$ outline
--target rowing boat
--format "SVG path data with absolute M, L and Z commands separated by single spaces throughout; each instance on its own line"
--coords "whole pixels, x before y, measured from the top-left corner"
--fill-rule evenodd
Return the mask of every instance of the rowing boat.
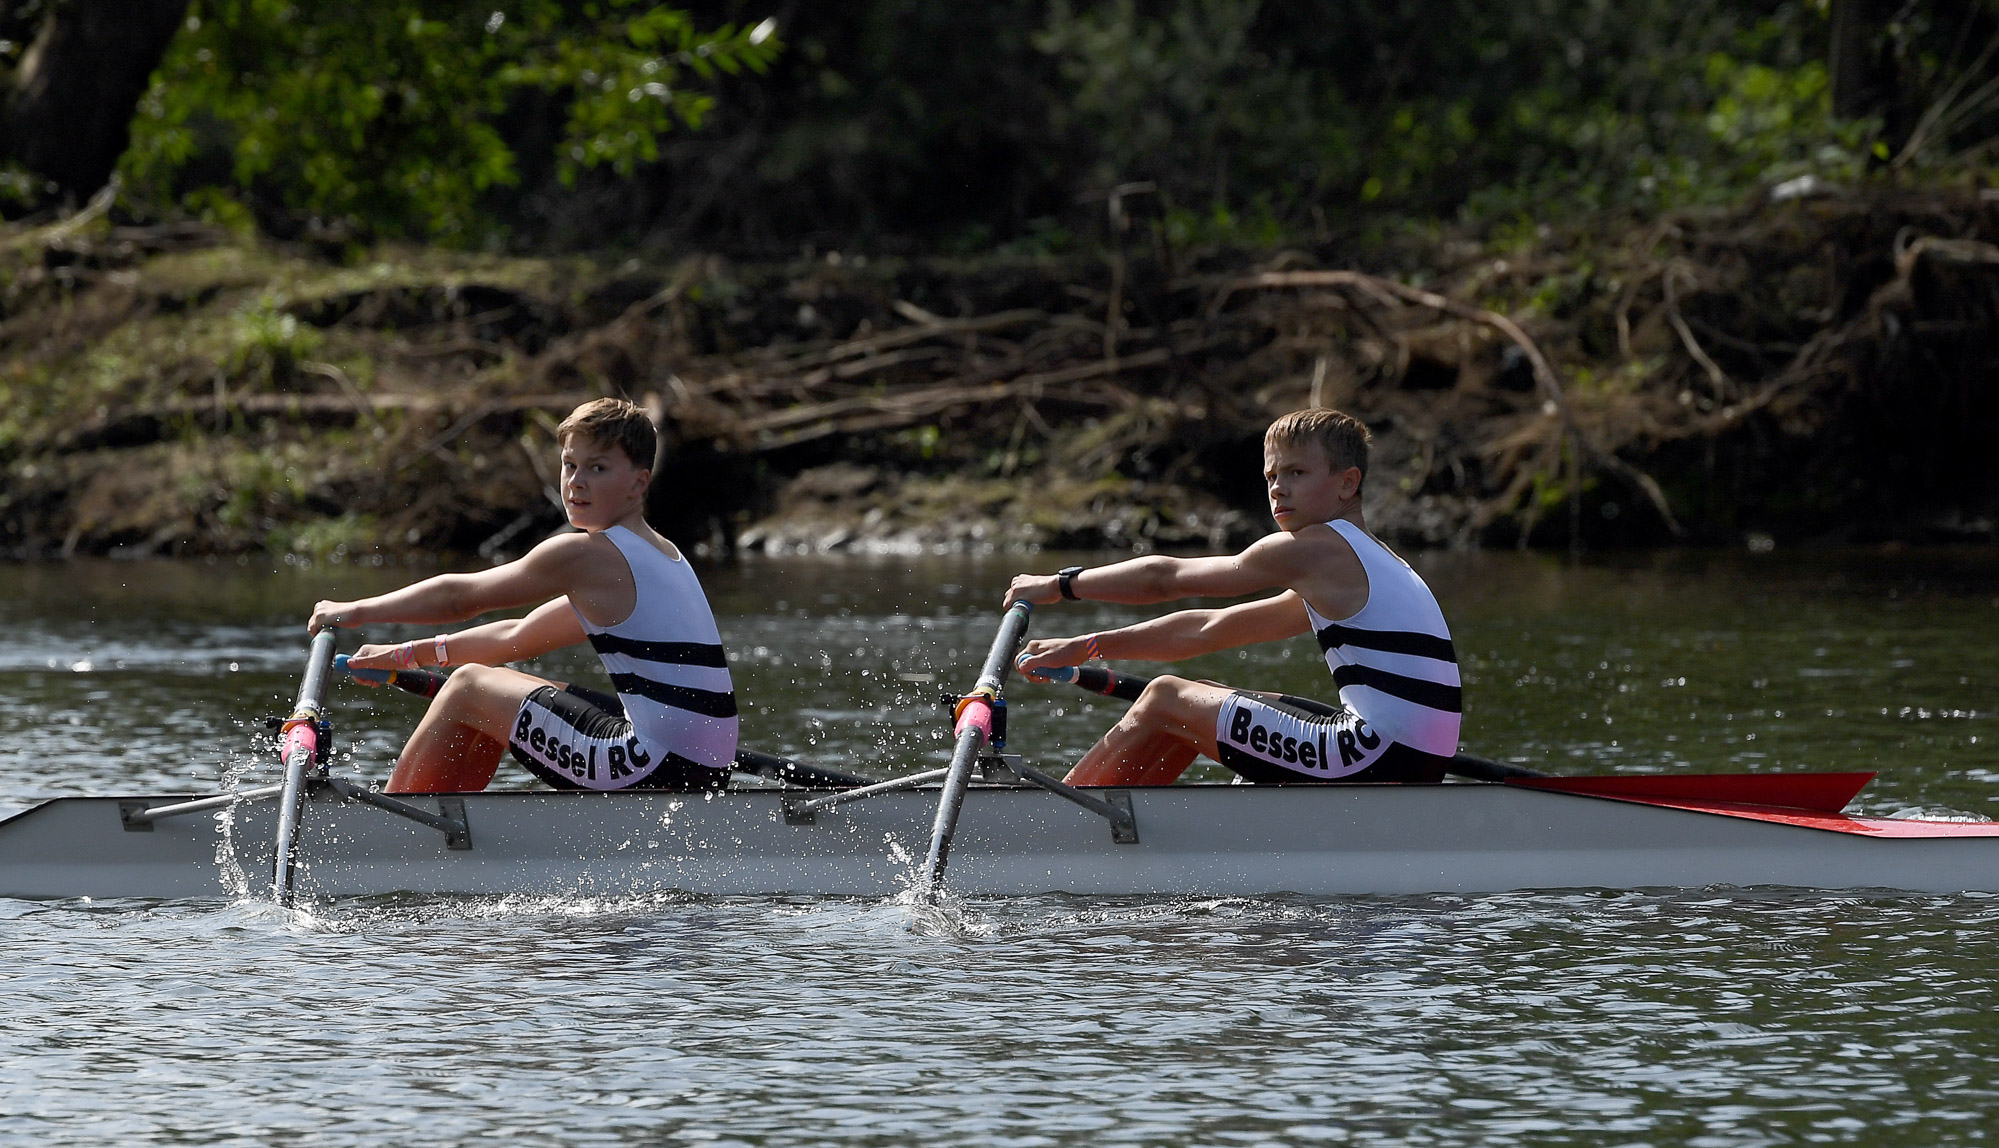
M 1747 797 L 1772 774 L 1687 778 L 1564 778 L 1562 788 L 1522 782 L 1286 787 L 1183 785 L 1109 791 L 1131 813 L 1131 833 L 1036 786 L 975 782 L 967 792 L 951 853 L 950 887 L 963 894 L 1383 894 L 1540 888 L 1756 886 L 1999 891 L 1999 825 L 1851 817 L 1838 812 L 1687 796 L 1704 790 Z M 371 807 L 324 786 L 310 786 L 301 810 L 296 883 L 302 896 L 337 897 L 407 891 L 447 894 L 596 894 L 677 890 L 706 894 L 892 895 L 915 886 L 940 790 L 931 784 L 797 814 L 797 808 L 830 791 L 771 786 L 714 794 L 500 792 L 406 799 L 457 829 L 433 826 Z M 237 803 L 226 817 L 198 814 L 133 823 L 132 812 L 175 802 L 155 796 L 56 798 L 0 822 L 0 895 L 19 897 L 218 897 L 243 893 L 272 871 L 276 804 Z M 1869 774 L 1784 776 L 1834 795 L 1859 788 Z M 1811 800 L 1811 794 L 1773 786 L 1778 800 Z
M 1395 894 L 1535 889 L 1749 886 L 1999 893 L 1999 824 L 1861 817 L 1844 813 L 1871 773 L 1549 777 L 1502 769 L 1437 785 L 1248 786 L 1215 783 L 1075 791 L 992 744 L 1005 669 L 1024 632 L 1025 610 L 1016 607 L 958 713 L 952 765 L 869 786 L 835 783 L 845 775 L 765 769 L 713 794 L 502 792 L 393 798 L 314 768 L 320 707 L 313 670 L 287 729 L 286 783 L 232 794 L 57 797 L 0 821 L 0 897 L 178 898 L 240 896 L 275 875 L 274 896 L 328 898 L 392 893 L 590 895 L 675 891 L 719 895 L 815 894 L 872 897 L 937 889 L 948 856 L 950 888 L 966 896 L 1063 892 L 1094 895 Z M 330 667 L 332 642 L 315 640 L 313 658 Z

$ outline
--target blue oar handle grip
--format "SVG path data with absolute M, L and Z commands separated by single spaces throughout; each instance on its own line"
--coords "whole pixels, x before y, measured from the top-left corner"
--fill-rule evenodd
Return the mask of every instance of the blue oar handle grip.
M 1086 666 L 1068 666 L 1064 667 L 1041 667 L 1031 670 L 1021 670 L 1031 680 L 1074 685 L 1087 691 L 1134 702 L 1151 679 L 1129 675 L 1121 675 L 1104 667 Z
M 344 673 L 360 681 L 378 685 L 389 683 L 394 675 L 392 671 L 351 667 L 349 655 L 341 654 L 334 659 L 334 668 L 336 672 Z
M 1016 661 L 1016 666 L 1022 674 L 1030 680 L 1043 683 L 1064 684 L 1074 684 L 1079 667 L 1043 667 L 1029 669 L 1019 664 L 1028 656 L 1023 654 Z
M 389 685 L 423 697 L 434 697 L 447 679 L 447 675 L 428 669 L 387 670 L 351 667 L 348 655 L 343 654 L 335 657 L 333 667 L 335 671 L 345 673 L 357 680 L 377 685 Z

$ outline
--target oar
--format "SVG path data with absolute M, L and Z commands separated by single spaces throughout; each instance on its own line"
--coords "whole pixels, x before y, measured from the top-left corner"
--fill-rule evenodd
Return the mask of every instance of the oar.
M 1150 682 L 1149 678 L 1115 672 L 1107 668 L 1087 666 L 1049 667 L 1023 672 L 1030 680 L 1042 680 L 1072 685 L 1099 694 L 1134 702 Z M 1545 778 L 1551 776 L 1541 771 L 1459 752 L 1446 764 L 1446 772 L 1456 776 L 1485 781 L 1502 781 L 1512 778 Z
M 773 780 L 815 788 L 852 788 L 875 784 L 874 779 L 800 763 L 794 760 L 739 747 L 734 760 L 734 768 Z
M 1474 780 L 1504 782 L 1555 792 L 1664 805 L 1695 804 L 1759 805 L 1837 814 L 1875 774 L 1859 772 L 1805 774 L 1553 775 L 1526 767 L 1459 753 L 1445 766 L 1448 773 Z M 1150 680 L 1097 667 L 1053 667 L 1023 672 L 1031 680 L 1066 683 L 1107 696 L 1134 701 Z
M 386 670 L 351 667 L 348 655 L 338 655 L 334 661 L 334 671 L 347 674 L 357 680 L 378 685 L 390 685 L 425 698 L 434 697 L 447 679 L 447 675 L 431 669 L 421 668 Z
M 934 821 L 930 846 L 919 881 L 919 888 L 926 899 L 933 899 L 948 859 L 948 853 L 970 778 L 973 762 L 992 734 L 994 707 L 1027 628 L 1032 605 L 1019 600 L 1005 613 L 974 689 L 960 700 L 955 717 L 955 748 Z
M 872 784 L 874 779 L 808 765 L 788 759 L 739 747 L 734 764 L 735 769 L 770 779 L 815 788 L 849 788 Z M 347 655 L 339 655 L 334 662 L 334 669 L 358 680 L 391 686 L 425 698 L 434 697 L 449 676 L 430 668 L 386 670 L 351 667 Z
M 319 750 L 319 721 L 322 713 L 327 682 L 337 640 L 337 630 L 327 626 L 312 637 L 302 683 L 291 716 L 284 721 L 281 757 L 285 771 L 280 805 L 273 866 L 273 900 L 287 907 L 293 903 L 296 843 L 303 802 L 306 772 L 316 764 Z

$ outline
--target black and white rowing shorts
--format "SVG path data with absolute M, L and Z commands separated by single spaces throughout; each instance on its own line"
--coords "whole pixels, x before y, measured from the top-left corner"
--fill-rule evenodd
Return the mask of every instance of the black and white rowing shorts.
M 1217 718 L 1216 735 L 1219 760 L 1223 765 L 1253 784 L 1293 784 L 1370 782 L 1437 783 L 1443 781 L 1446 759 L 1386 739 L 1350 710 L 1288 695 L 1271 697 L 1237 691 L 1223 705 Z
M 546 685 L 528 693 L 519 710 L 509 743 L 513 756 L 532 773 L 557 789 L 617 790 L 628 789 L 693 791 L 725 788 L 731 771 L 711 768 L 663 749 L 637 735 L 616 696 L 572 685 L 561 690 Z

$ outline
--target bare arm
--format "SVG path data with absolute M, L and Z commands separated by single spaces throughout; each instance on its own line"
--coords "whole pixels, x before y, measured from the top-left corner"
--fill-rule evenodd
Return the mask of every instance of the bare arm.
M 1141 606 L 1192 597 L 1229 597 L 1288 588 L 1305 576 L 1310 567 L 1312 543 L 1286 532 L 1265 537 L 1236 555 L 1190 558 L 1151 555 L 1086 570 L 1072 578 L 1071 589 L 1079 599 Z M 1057 576 L 1022 574 L 1013 579 L 1004 603 L 1005 607 L 1023 599 L 1039 606 L 1061 600 Z
M 530 659 L 555 650 L 583 642 L 587 637 L 578 618 L 566 596 L 545 603 L 523 618 L 501 620 L 460 631 L 449 637 L 449 652 L 454 663 L 499 664 Z
M 1024 672 L 1040 667 L 1075 665 L 1095 655 L 1108 660 L 1176 661 L 1238 646 L 1285 639 L 1307 631 L 1311 627 L 1301 598 L 1289 591 L 1273 597 L 1223 608 L 1180 611 L 1100 634 L 1030 641 L 1019 664 Z M 1089 650 L 1091 639 L 1097 644 L 1094 655 Z
M 583 641 L 586 636 L 566 596 L 543 604 L 525 617 L 500 620 L 444 635 L 451 664 L 497 665 L 527 659 Z M 394 645 L 371 644 L 363 646 L 350 657 L 350 664 L 362 668 L 395 669 Z M 408 645 L 416 665 L 437 665 L 434 640 L 420 639 Z
M 309 634 L 330 625 L 353 626 L 383 622 L 426 624 L 459 622 L 489 611 L 541 602 L 567 594 L 588 554 L 589 536 L 572 533 L 547 540 L 516 561 L 482 571 L 439 575 L 382 595 L 351 602 L 321 601 L 316 605 L 308 624 Z

